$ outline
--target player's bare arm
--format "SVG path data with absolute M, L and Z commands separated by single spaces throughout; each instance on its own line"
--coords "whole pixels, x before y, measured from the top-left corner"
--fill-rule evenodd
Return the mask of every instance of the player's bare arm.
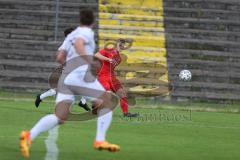
M 60 64 L 64 64 L 66 60 L 66 55 L 65 50 L 59 50 L 58 52 L 57 50 L 56 57 L 56 62 Z
M 88 58 L 90 58 L 90 56 L 87 56 L 87 53 L 85 47 L 85 42 L 82 38 L 78 38 L 75 43 L 74 46 L 77 53 L 81 56 L 82 56 L 82 57 L 87 63 L 91 64 L 92 62 L 92 60 Z
M 108 61 L 108 62 L 112 63 L 113 60 L 100 54 L 98 51 L 94 56 L 100 60 L 104 61 Z
M 85 44 L 85 42 L 82 38 L 78 38 L 75 43 L 74 46 L 77 52 L 80 56 L 84 56 L 87 55 L 84 44 Z

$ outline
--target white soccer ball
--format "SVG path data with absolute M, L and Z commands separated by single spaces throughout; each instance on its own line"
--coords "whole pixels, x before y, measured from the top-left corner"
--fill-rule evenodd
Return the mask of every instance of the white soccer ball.
M 179 74 L 179 79 L 183 81 L 190 81 L 192 77 L 192 75 L 190 71 L 188 70 L 182 70 Z

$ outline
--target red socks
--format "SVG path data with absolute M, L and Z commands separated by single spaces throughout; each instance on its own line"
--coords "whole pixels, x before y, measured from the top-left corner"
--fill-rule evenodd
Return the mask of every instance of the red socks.
M 121 108 L 123 113 L 125 114 L 128 113 L 128 104 L 127 99 L 128 98 L 125 97 L 121 98 L 120 103 Z

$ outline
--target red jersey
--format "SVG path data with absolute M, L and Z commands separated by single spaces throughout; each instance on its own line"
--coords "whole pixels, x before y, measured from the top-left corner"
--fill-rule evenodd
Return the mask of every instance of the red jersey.
M 107 61 L 102 61 L 102 66 L 99 72 L 98 71 L 98 76 L 111 76 L 111 77 L 115 75 L 114 72 L 115 67 L 119 65 L 121 63 L 121 59 L 120 55 L 118 51 L 113 49 L 111 50 L 105 50 L 103 49 L 99 51 L 100 54 L 104 56 L 113 60 L 113 63 L 111 63 Z

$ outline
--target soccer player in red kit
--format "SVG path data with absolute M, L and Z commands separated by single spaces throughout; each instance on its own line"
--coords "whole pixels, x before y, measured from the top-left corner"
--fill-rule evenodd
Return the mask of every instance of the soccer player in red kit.
M 117 78 L 115 74 L 115 67 L 119 65 L 121 62 L 121 60 L 120 53 L 126 42 L 124 39 L 121 39 L 117 42 L 116 47 L 117 48 L 108 49 L 105 47 L 106 48 L 99 51 L 99 52 L 95 54 L 95 58 L 96 57 L 102 61 L 102 65 L 98 73 L 98 80 L 106 90 L 107 91 L 112 91 L 117 94 L 120 98 L 120 105 L 124 116 L 127 117 L 136 117 L 139 115 L 136 113 L 129 113 L 128 110 L 128 103 L 126 95 L 126 92 L 125 92 L 121 83 Z

